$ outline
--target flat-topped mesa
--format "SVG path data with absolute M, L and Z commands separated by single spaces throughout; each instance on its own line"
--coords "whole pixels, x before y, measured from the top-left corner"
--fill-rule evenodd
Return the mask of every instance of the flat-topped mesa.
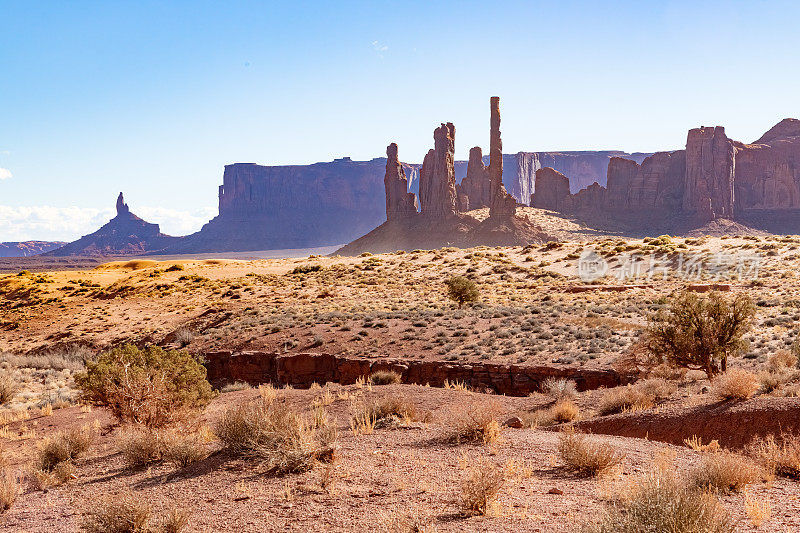
M 466 175 L 457 187 L 460 209 L 466 211 L 489 207 L 491 199 L 491 190 L 488 170 L 483 162 L 482 148 L 478 147 L 474 147 L 470 149 Z
M 124 215 L 130 213 L 129 207 L 124 201 L 123 193 L 120 192 L 116 202 L 116 208 L 117 216 Z
M 488 171 L 490 182 L 490 218 L 509 218 L 514 216 L 516 212 L 516 200 L 508 194 L 502 182 L 503 168 L 502 142 L 501 138 L 500 125 L 501 120 L 499 108 L 499 97 L 494 96 L 490 98 L 490 148 L 489 152 L 490 160 Z
M 688 134 L 686 148 L 686 173 L 682 206 L 685 212 L 695 214 L 697 218 L 707 221 L 722 217 L 733 218 L 734 196 L 735 151 L 734 143 L 726 136 L 724 126 L 692 128 Z
M 396 143 L 391 143 L 386 149 L 387 157 L 386 170 L 384 180 L 386 195 L 386 215 L 388 221 L 407 219 L 418 214 L 418 207 L 416 195 L 408 192 L 408 182 L 403 168 L 398 159 L 398 148 Z
M 458 214 L 454 160 L 455 126 L 451 123 L 442 124 L 434 130 L 434 149 L 430 149 L 424 160 L 420 172 L 419 197 L 422 215 L 426 217 L 451 217 Z

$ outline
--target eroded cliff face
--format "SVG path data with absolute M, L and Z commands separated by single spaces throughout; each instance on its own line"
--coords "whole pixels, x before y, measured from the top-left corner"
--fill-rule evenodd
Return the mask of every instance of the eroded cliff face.
M 537 171 L 537 189 L 533 196 L 534 205 L 564 211 L 595 210 L 622 218 L 646 220 L 676 216 L 693 223 L 703 223 L 720 218 L 744 219 L 755 213 L 763 215 L 773 213 L 773 222 L 781 218 L 783 227 L 796 229 L 800 213 L 790 214 L 795 210 L 800 210 L 800 120 L 784 119 L 752 145 L 730 140 L 722 127 L 700 127 L 689 131 L 685 150 L 655 153 L 640 163 L 620 157 L 610 158 L 605 189 L 596 183 L 576 194 L 565 195 L 564 179 L 550 172 Z
M 800 209 L 800 119 L 784 119 L 752 144 L 747 145 L 739 143 L 735 144 L 735 177 L 735 200 L 737 211 L 773 209 L 780 210 Z
M 689 131 L 686 146 L 686 173 L 682 206 L 684 211 L 704 221 L 719 218 L 732 218 L 734 202 L 734 175 L 736 151 L 732 142 L 726 135 L 723 126 L 695 128 Z
M 60 241 L 23 241 L 19 242 L 0 242 L 0 258 L 15 257 L 28 257 L 38 255 L 61 247 L 67 243 Z
M 466 175 L 457 186 L 460 210 L 465 211 L 488 207 L 490 203 L 490 181 L 488 170 L 484 164 L 481 147 L 473 147 L 470 151 L 469 158 L 467 166 Z

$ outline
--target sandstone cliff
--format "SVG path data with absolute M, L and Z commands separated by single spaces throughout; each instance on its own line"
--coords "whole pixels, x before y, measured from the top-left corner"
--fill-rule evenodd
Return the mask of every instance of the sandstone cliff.
M 614 157 L 609 160 L 606 187 L 595 184 L 574 194 L 566 194 L 570 180 L 552 170 L 537 171 L 536 191 L 531 198 L 534 206 L 566 212 L 601 212 L 618 220 L 643 223 L 672 219 L 682 224 L 701 224 L 721 218 L 742 221 L 773 232 L 795 232 L 800 230 L 800 120 L 785 119 L 772 128 L 752 145 L 730 140 L 722 127 L 700 127 L 689 131 L 685 150 L 655 153 L 639 163 L 625 158 Z
M 161 233 L 159 225 L 146 222 L 130 212 L 121 192 L 116 203 L 117 215 L 95 232 L 42 255 L 51 256 L 117 256 L 138 255 L 158 253 L 179 242 L 182 238 L 169 236 Z
M 516 212 L 516 200 L 508 194 L 503 184 L 503 165 L 502 142 L 500 128 L 501 118 L 499 108 L 499 97 L 495 96 L 490 98 L 490 162 L 488 170 L 490 185 L 490 218 L 496 219 L 513 217 Z

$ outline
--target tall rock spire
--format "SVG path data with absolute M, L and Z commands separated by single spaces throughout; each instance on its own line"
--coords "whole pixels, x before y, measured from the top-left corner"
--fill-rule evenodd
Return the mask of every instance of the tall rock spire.
M 129 209 L 127 205 L 124 201 L 123 193 L 120 192 L 116 202 L 116 206 L 117 216 L 129 213 Z
M 408 182 L 403 168 L 398 159 L 398 148 L 396 143 L 392 143 L 386 147 L 387 159 L 385 176 L 384 180 L 386 196 L 386 212 L 388 221 L 406 218 L 417 215 L 417 200 L 414 194 L 408 192 Z
M 489 152 L 490 162 L 488 169 L 490 184 L 490 218 L 509 218 L 515 215 L 516 207 L 516 200 L 508 194 L 502 182 L 503 167 L 502 156 L 502 145 L 500 125 L 499 97 L 494 96 L 490 98 L 490 148 Z
M 451 123 L 447 123 L 434 130 L 434 149 L 429 150 L 424 159 L 420 174 L 420 188 L 419 197 L 423 216 L 440 217 L 454 216 L 457 212 L 454 160 L 455 126 Z

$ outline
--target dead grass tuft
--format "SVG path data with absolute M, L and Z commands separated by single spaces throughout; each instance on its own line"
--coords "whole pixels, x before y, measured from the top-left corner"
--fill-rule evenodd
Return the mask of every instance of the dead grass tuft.
M 558 451 L 566 469 L 582 477 L 593 477 L 607 472 L 621 464 L 623 459 L 622 455 L 609 445 L 590 442 L 585 434 L 576 433 L 572 428 L 562 432 L 559 437 Z
M 496 400 L 474 401 L 463 409 L 450 411 L 446 424 L 446 440 L 452 443 L 459 444 L 467 442 L 481 442 L 485 444 L 495 444 L 501 440 L 501 430 L 498 418 L 501 411 L 500 405 Z
M 772 434 L 764 438 L 756 438 L 747 448 L 748 454 L 761 464 L 771 474 L 796 480 L 800 480 L 800 436 L 789 434 L 784 434 L 777 440 Z
M 311 421 L 280 403 L 261 400 L 250 403 L 233 406 L 226 411 L 216 425 L 215 432 L 223 444 L 224 448 L 234 453 L 259 460 L 268 473 L 279 475 L 283 474 L 308 471 L 312 468 L 315 461 L 328 462 L 333 460 L 336 435 L 335 427 L 329 425 L 325 416 L 317 416 Z
M 474 466 L 468 469 L 466 476 L 461 485 L 460 502 L 464 516 L 489 515 L 497 514 L 498 506 L 497 499 L 505 481 L 503 468 L 488 461 L 480 461 Z
M 698 488 L 726 493 L 740 491 L 748 485 L 764 479 L 765 472 L 752 461 L 746 457 L 730 452 L 723 451 L 704 455 L 700 464 L 690 473 L 690 483 Z
M 85 517 L 80 529 L 87 533 L 144 533 L 148 532 L 147 523 L 151 515 L 151 509 L 147 502 L 132 494 L 126 493 L 102 499 L 85 512 Z
M 58 433 L 52 437 L 47 438 L 41 443 L 37 458 L 37 468 L 43 472 L 52 472 L 55 468 L 63 463 L 74 460 L 86 451 L 94 440 L 94 433 L 87 425 L 82 428 L 69 430 Z
M 7 511 L 12 506 L 20 492 L 20 484 L 16 475 L 9 469 L 2 469 L 0 472 L 0 513 Z
M 369 380 L 372 385 L 381 385 L 398 384 L 402 382 L 402 376 L 398 372 L 390 371 L 378 371 L 373 373 L 369 375 Z
M 734 368 L 718 376 L 712 381 L 711 388 L 711 392 L 717 397 L 724 400 L 743 400 L 751 397 L 759 389 L 759 381 L 756 375 L 744 369 Z
M 593 533 L 630 533 L 653 532 L 689 533 L 732 533 L 736 530 L 735 525 L 715 496 L 692 487 L 688 487 L 679 480 L 672 469 L 659 466 L 648 472 L 633 486 L 629 492 L 611 504 L 599 523 L 587 526 L 586 530 Z

